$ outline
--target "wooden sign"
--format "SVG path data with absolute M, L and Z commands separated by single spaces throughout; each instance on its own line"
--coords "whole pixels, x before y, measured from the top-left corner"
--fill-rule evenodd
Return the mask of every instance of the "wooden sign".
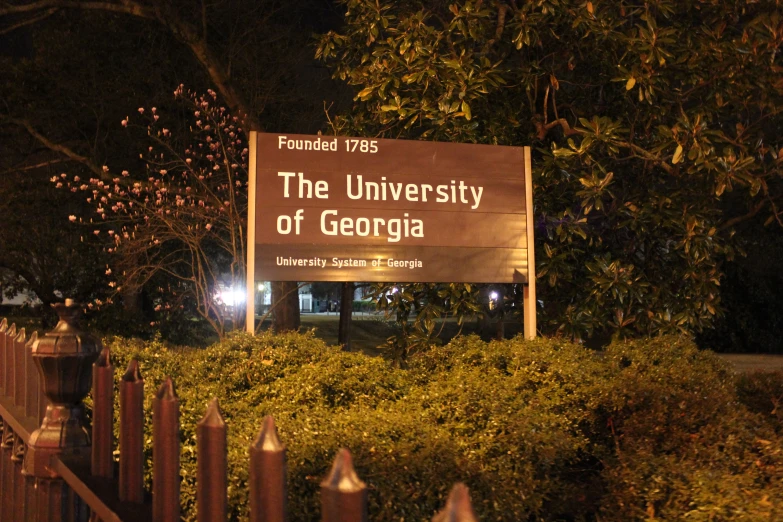
M 529 148 L 419 141 L 261 133 L 250 133 L 250 187 L 248 285 L 249 293 L 255 280 L 293 281 L 418 282 L 525 283 L 534 290 L 532 219 L 532 190 Z

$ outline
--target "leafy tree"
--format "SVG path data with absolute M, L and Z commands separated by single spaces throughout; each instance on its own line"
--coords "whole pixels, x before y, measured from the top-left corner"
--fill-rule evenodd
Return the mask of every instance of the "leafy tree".
M 541 329 L 580 338 L 595 335 L 630 335 L 703 330 L 721 313 L 720 284 L 725 265 L 742 245 L 734 231 L 752 218 L 765 215 L 766 224 L 781 223 L 783 140 L 781 136 L 783 20 L 775 3 L 720 0 L 617 2 L 550 0 L 528 2 L 346 1 L 345 29 L 322 36 L 316 55 L 332 66 L 335 76 L 357 89 L 353 111 L 333 120 L 336 132 L 400 138 L 533 146 L 535 222 Z M 424 331 L 442 311 L 462 313 L 478 306 L 472 285 L 412 285 L 392 294 L 387 286 L 377 289 L 382 305 L 415 312 Z M 518 292 L 512 288 L 505 292 L 507 311 L 516 309 Z
M 70 213 L 80 211 L 83 207 L 69 195 L 57 190 L 39 175 L 15 173 L 0 176 L 0 212 L 3 216 L 3 225 L 0 229 L 0 279 L 5 297 L 11 297 L 21 292 L 25 292 L 36 298 L 42 305 L 41 310 L 44 327 L 53 326 L 56 317 L 50 307 L 52 303 L 59 301 L 65 296 L 70 296 L 83 302 L 106 299 L 105 280 L 100 276 L 102 256 L 99 243 L 81 231 L 64 226 Z M 63 179 L 55 174 L 57 180 Z

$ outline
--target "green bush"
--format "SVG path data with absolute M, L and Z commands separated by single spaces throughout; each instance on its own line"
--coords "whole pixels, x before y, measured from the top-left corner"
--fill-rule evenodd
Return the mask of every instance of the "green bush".
M 184 520 L 195 520 L 195 427 L 211 397 L 218 397 L 229 428 L 229 500 L 232 520 L 247 518 L 247 448 L 258 431 L 263 415 L 274 414 L 280 435 L 288 450 L 289 510 L 293 521 L 319 520 L 318 486 L 340 446 L 351 449 L 359 476 L 369 484 L 370 519 L 380 521 L 426 521 L 442 506 L 453 482 L 467 482 L 476 512 L 482 520 L 768 520 L 774 519 L 783 504 L 781 439 L 766 418 L 740 404 L 733 374 L 712 354 L 699 351 L 688 341 L 671 338 L 613 344 L 602 357 L 578 345 L 555 339 L 513 340 L 487 343 L 469 336 L 413 356 L 404 370 L 382 359 L 340 351 L 307 334 L 261 335 L 254 338 L 239 334 L 203 350 L 166 349 L 157 341 L 148 343 L 108 338 L 116 367 L 124 368 L 133 357 L 139 360 L 145 380 L 148 440 L 151 444 L 151 406 L 153 393 L 167 374 L 175 380 L 181 403 L 182 449 L 182 497 Z
M 601 508 L 602 521 L 646 520 L 778 520 L 783 513 L 783 457 L 781 440 L 764 420 L 739 404 L 734 376 L 729 366 L 710 352 L 699 351 L 691 342 L 669 338 L 613 344 L 607 351 L 606 358 L 612 372 L 607 413 L 615 445 L 606 447 L 608 464 L 603 473 L 606 490 Z

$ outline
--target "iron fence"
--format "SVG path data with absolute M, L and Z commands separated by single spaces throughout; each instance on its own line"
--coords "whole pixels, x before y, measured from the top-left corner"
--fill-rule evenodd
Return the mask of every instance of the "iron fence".
M 0 522 L 126 522 L 135 521 L 172 522 L 180 520 L 180 441 L 179 402 L 172 380 L 166 379 L 153 398 L 153 470 L 152 491 L 144 490 L 144 383 L 137 361 L 131 361 L 121 379 L 119 393 L 120 425 L 119 464 L 113 458 L 114 369 L 108 349 L 102 347 L 101 342 L 77 327 L 80 306 L 69 300 L 54 307 L 61 319 L 50 333 L 29 335 L 2 319 L 0 329 Z M 272 417 L 265 417 L 258 436 L 249 448 L 249 509 L 251 522 L 286 522 L 286 450 L 279 439 Z M 216 399 L 212 399 L 197 427 L 197 515 L 199 522 L 224 522 L 227 518 L 227 428 Z M 355 473 L 350 452 L 342 448 L 335 457 L 331 470 L 320 484 L 322 522 L 367 522 L 367 486 Z M 433 522 L 472 522 L 476 520 L 465 485 L 456 484 L 443 510 L 433 518 Z M 91 427 L 85 421 L 83 400 L 92 389 L 93 402 Z

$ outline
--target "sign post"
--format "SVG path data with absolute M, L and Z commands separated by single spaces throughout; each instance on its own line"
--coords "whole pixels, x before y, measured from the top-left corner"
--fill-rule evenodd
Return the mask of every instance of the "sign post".
M 535 285 L 533 247 L 532 184 L 530 176 L 530 148 L 420 141 L 250 133 L 248 252 L 248 331 L 254 331 L 254 278 L 279 281 L 305 281 L 519 283 L 525 284 L 524 320 L 526 338 L 535 338 Z

